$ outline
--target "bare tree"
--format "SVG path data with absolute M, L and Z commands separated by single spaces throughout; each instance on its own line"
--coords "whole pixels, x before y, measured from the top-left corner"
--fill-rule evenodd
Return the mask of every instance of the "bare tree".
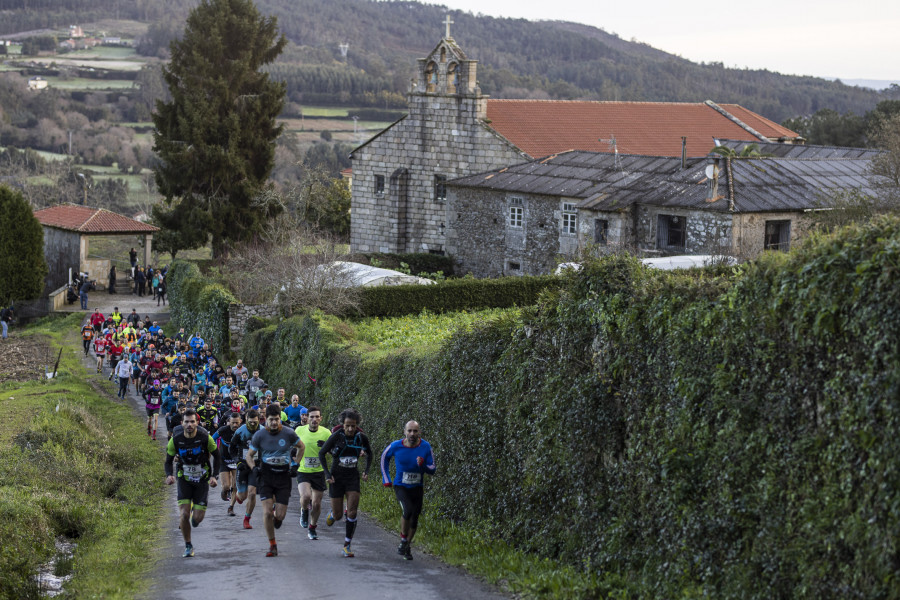
M 886 151 L 872 160 L 870 168 L 873 184 L 877 191 L 880 203 L 886 210 L 897 210 L 900 206 L 900 115 L 896 115 L 885 120 L 880 128 L 873 133 L 872 140 L 875 146 Z

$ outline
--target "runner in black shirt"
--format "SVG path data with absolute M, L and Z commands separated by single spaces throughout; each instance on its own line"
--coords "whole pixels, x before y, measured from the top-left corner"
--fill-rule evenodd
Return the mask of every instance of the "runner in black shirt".
M 221 495 L 223 501 L 231 501 L 227 512 L 228 516 L 235 516 L 233 508 L 236 500 L 235 475 L 238 461 L 231 455 L 230 444 L 234 433 L 241 424 L 241 418 L 239 413 L 228 414 L 225 424 L 217 430 L 213 437 L 219 447 L 223 460 L 221 475 L 222 490 Z
M 347 519 L 344 545 L 342 550 L 344 557 L 352 557 L 351 542 L 356 528 L 357 512 L 360 496 L 360 475 L 357 467 L 361 453 L 365 453 L 366 464 L 361 478 L 367 481 L 372 459 L 372 452 L 367 436 L 358 429 L 359 415 L 354 409 L 347 409 L 342 413 L 340 418 L 343 428 L 333 433 L 319 450 L 319 459 L 328 482 L 332 508 L 326 518 L 326 523 L 329 527 L 342 518 L 344 497 L 347 499 Z M 329 469 L 326 457 L 330 454 L 333 458 L 332 468 Z

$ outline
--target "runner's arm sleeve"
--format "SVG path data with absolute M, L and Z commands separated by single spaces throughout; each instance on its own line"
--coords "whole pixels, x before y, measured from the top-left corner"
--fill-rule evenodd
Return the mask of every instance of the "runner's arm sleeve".
M 382 453 L 380 463 L 382 478 L 382 482 L 385 487 L 392 487 L 392 482 L 389 470 L 389 463 L 393 454 L 393 444 L 389 444 Z
M 174 439 L 169 439 L 167 447 L 165 464 L 164 466 L 166 476 L 174 476 L 174 458 L 175 456 Z
M 213 463 L 213 468 L 212 477 L 218 477 L 221 469 L 221 455 L 218 447 L 215 441 L 213 441 L 212 436 L 208 436 L 207 448 L 214 460 Z
M 319 460 L 320 464 L 323 469 L 326 480 L 331 478 L 331 474 L 328 467 L 327 461 L 327 457 L 329 453 L 334 446 L 335 442 L 335 434 L 332 434 L 320 449 L 319 452 Z
M 425 457 L 425 462 L 424 466 L 425 472 L 431 475 L 434 475 L 436 471 L 436 466 L 433 454 L 433 451 L 429 444 L 428 450 Z
M 368 437 L 364 434 L 362 434 L 362 438 L 363 446 L 366 452 L 366 464 L 363 472 L 367 475 L 369 472 L 371 467 L 372 459 L 373 452 L 369 442 Z

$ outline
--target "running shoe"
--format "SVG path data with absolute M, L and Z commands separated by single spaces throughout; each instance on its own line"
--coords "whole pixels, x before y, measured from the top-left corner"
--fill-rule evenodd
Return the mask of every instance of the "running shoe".
M 407 544 L 403 558 L 408 561 L 414 560 L 413 559 L 411 552 L 411 547 Z
M 194 550 L 192 545 L 190 544 L 186 544 L 185 549 L 183 554 L 183 558 L 193 557 L 194 555 Z
M 406 541 L 401 541 L 401 542 L 398 547 L 397 551 L 400 556 L 405 555 L 406 551 L 409 547 L 409 543 Z
M 245 516 L 243 522 L 243 528 L 246 529 L 250 529 L 254 528 L 250 524 L 250 518 Z
M 229 506 L 227 512 L 227 516 L 237 516 L 235 512 L 234 511 L 233 506 Z
M 306 510 L 301 510 L 300 523 L 300 527 L 303 528 L 307 528 L 308 526 L 309 511 L 308 509 Z
M 220 498 L 221 496 L 222 501 L 228 501 L 227 496 L 227 490 L 224 488 L 223 488 L 220 493 Z
M 351 545 L 348 543 L 349 544 L 345 544 L 342 548 L 342 553 L 344 557 L 354 557 L 354 554 L 351 549 Z
M 328 515 L 326 517 L 326 525 L 330 527 L 331 526 L 335 523 L 335 519 L 332 511 L 329 511 Z
M 266 554 L 266 557 L 277 557 L 278 553 L 277 546 L 272 544 Z
M 307 535 L 310 540 L 317 540 L 318 536 L 315 528 L 310 528 Z
M 275 529 L 279 529 L 281 526 L 283 522 L 283 519 L 273 519 L 273 524 Z

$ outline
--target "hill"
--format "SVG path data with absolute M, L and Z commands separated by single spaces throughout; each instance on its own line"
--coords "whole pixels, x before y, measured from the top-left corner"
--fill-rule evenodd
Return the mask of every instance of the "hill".
M 721 103 L 738 103 L 778 121 L 815 112 L 823 108 L 863 115 L 881 100 L 900 97 L 896 88 L 880 92 L 814 77 L 783 75 L 766 70 L 725 68 L 721 63 L 699 64 L 638 42 L 626 41 L 599 28 L 568 22 L 497 18 L 450 10 L 454 23 L 452 34 L 469 56 L 478 60 L 481 89 L 496 98 L 528 98 L 665 101 L 700 101 L 711 99 Z M 415 59 L 425 55 L 439 39 L 447 8 L 406 1 L 345 0 L 256 0 L 261 12 L 278 17 L 279 26 L 293 44 L 272 71 L 287 82 L 292 101 L 402 108 L 409 79 L 414 70 Z M 152 24 L 141 51 L 152 53 L 163 52 L 169 39 L 180 31 L 186 13 L 195 2 L 188 0 L 144 0 L 132 3 L 108 0 L 6 0 L 0 4 L 4 18 L 0 24 L 0 35 L 107 18 L 130 19 Z M 342 57 L 339 44 L 350 43 L 347 58 Z

